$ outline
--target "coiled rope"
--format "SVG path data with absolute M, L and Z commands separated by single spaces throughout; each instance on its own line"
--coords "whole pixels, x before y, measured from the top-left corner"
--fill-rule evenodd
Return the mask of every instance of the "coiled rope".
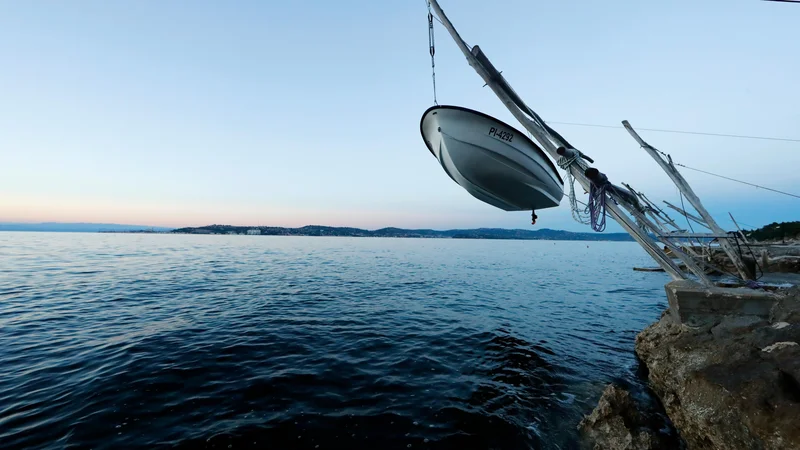
M 569 185 L 569 199 L 572 216 L 575 221 L 584 225 L 591 225 L 591 215 L 587 204 L 584 208 L 579 208 L 574 186 L 575 179 L 571 172 L 570 167 L 574 162 L 580 158 L 580 152 L 576 149 L 574 156 L 568 158 L 561 156 L 557 162 L 560 167 L 566 171 L 567 184 Z
M 589 200 L 584 209 L 578 208 L 578 202 L 574 187 L 575 179 L 571 172 L 571 166 L 583 155 L 577 149 L 573 149 L 574 153 L 572 157 L 560 157 L 557 162 L 558 166 L 566 171 L 567 181 L 570 187 L 569 196 L 570 205 L 573 219 L 582 224 L 590 225 L 595 232 L 603 232 L 606 227 L 606 191 L 611 184 L 607 182 L 600 186 L 596 186 L 594 182 L 590 184 Z
M 591 182 L 590 188 L 588 208 L 590 215 L 592 229 L 596 232 L 601 232 L 605 230 L 606 226 L 606 190 L 608 186 L 608 183 L 598 186 Z

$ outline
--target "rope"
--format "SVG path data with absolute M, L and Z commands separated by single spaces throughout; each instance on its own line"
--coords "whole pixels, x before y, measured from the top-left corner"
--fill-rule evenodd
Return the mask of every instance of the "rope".
M 558 159 L 557 164 L 563 169 L 568 171 L 570 166 L 577 160 L 580 158 L 580 152 L 576 149 L 574 149 L 574 155 L 569 158 L 562 156 Z
M 590 213 L 592 229 L 596 232 L 603 232 L 606 227 L 606 191 L 608 184 L 604 184 L 598 188 L 593 182 L 590 186 L 589 201 L 588 208 Z
M 606 183 L 598 187 L 593 183 L 590 184 L 589 200 L 584 209 L 578 208 L 578 202 L 574 187 L 574 177 L 571 172 L 570 167 L 583 155 L 577 149 L 573 149 L 575 153 L 570 157 L 560 157 L 557 162 L 558 166 L 566 171 L 567 181 L 570 187 L 569 198 L 572 216 L 574 220 L 582 224 L 590 225 L 595 232 L 603 232 L 606 227 L 606 191 L 611 183 Z M 643 224 L 639 223 L 639 226 L 644 229 Z
M 571 172 L 570 167 L 574 162 L 580 158 L 580 152 L 576 149 L 574 156 L 569 158 L 561 156 L 557 162 L 560 167 L 566 171 L 566 176 L 569 187 L 569 198 L 572 216 L 575 221 L 584 225 L 589 225 L 591 222 L 591 216 L 589 212 L 588 205 L 582 209 L 578 207 L 578 202 L 574 187 L 575 178 Z
M 436 91 L 435 61 L 435 50 L 434 27 L 433 21 L 434 17 L 431 10 L 431 5 L 430 1 L 427 2 L 428 10 L 428 20 L 429 42 L 429 51 L 431 58 L 432 77 L 433 91 L 433 100 L 434 104 L 438 106 Z
M 606 183 L 599 187 L 591 182 L 588 203 L 583 210 L 579 209 L 577 205 L 578 202 L 574 190 L 574 177 L 571 172 L 570 167 L 582 156 L 580 151 L 574 148 L 574 153 L 572 157 L 560 157 L 557 163 L 562 169 L 566 170 L 567 178 L 570 188 L 569 198 L 573 219 L 582 224 L 589 224 L 595 232 L 601 232 L 605 230 L 606 226 L 606 189 L 610 184 Z

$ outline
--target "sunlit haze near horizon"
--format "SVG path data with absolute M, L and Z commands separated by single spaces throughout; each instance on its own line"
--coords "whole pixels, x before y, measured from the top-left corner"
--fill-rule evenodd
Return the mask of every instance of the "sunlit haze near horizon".
M 572 220 L 566 195 L 559 208 L 537 211 L 539 222 L 531 228 L 528 213 L 508 213 L 479 202 L 448 178 L 420 139 L 419 118 L 433 102 L 425 1 L 315 1 L 304 2 L 212 1 L 132 2 L 0 2 L 0 222 L 96 222 L 178 227 L 214 224 L 291 226 L 322 225 L 363 227 L 450 228 L 494 227 L 590 230 Z M 800 139 L 799 39 L 800 5 L 752 0 L 575 2 L 440 0 L 445 11 L 469 45 L 479 45 L 527 103 L 548 121 L 618 126 L 625 118 L 635 127 Z M 800 193 L 800 142 L 746 139 L 641 131 L 643 138 L 685 165 L 788 192 Z M 675 186 L 623 129 L 554 124 L 554 128 L 591 157 L 614 183 L 627 182 L 654 200 L 680 203 Z M 682 173 L 725 227 L 731 227 L 728 211 L 748 227 L 800 218 L 800 200 L 684 169 Z M 444 28 L 436 23 L 436 75 L 439 102 L 476 109 L 522 128 L 468 65 Z

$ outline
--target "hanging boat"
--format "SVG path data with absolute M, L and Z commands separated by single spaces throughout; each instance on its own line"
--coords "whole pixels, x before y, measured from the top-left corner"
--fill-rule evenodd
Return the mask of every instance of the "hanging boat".
M 423 114 L 420 124 L 421 134 L 430 152 L 436 157 L 447 174 L 475 198 L 505 211 L 531 211 L 558 206 L 563 196 L 563 182 L 553 163 L 543 151 L 523 133 L 507 124 L 483 113 L 462 107 L 441 105 L 431 107 Z

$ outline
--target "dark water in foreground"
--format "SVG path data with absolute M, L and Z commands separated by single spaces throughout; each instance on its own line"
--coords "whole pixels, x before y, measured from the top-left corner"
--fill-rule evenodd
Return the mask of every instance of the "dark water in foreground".
M 662 274 L 632 272 L 632 265 L 653 265 L 635 243 L 204 236 L 0 233 L 0 448 L 335 448 L 484 448 L 507 449 L 576 447 L 576 424 L 594 405 L 606 382 L 617 380 L 638 385 L 633 347 L 635 334 L 658 317 L 665 304 Z

